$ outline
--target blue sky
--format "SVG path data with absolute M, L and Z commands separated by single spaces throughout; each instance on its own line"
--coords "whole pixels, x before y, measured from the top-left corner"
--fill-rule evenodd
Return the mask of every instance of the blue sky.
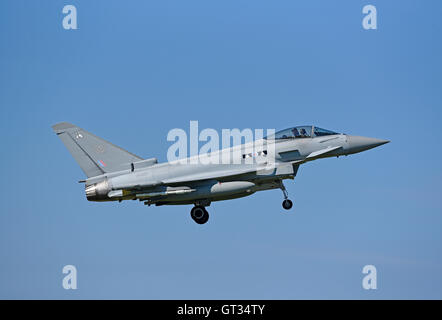
M 440 142 L 442 138 L 442 55 L 440 1 L 230 1 L 11 1 L 0 1 L 0 132 L 2 136 L 0 226 L 0 298 L 56 298 L 60 299 L 99 298 L 192 299 L 246 298 L 253 299 L 349 298 L 360 299 L 409 298 L 442 298 L 442 179 Z M 188 128 L 190 120 L 198 120 L 201 128 L 282 128 L 311 123 L 336 131 L 391 140 L 390 144 L 350 157 L 317 161 L 301 167 L 295 181 L 286 183 L 294 207 L 289 214 L 281 208 L 282 194 L 279 190 L 258 193 L 246 198 L 210 205 L 211 220 L 204 226 L 197 225 L 189 217 L 190 206 L 147 207 L 137 202 L 91 203 L 85 199 L 83 185 L 76 183 L 85 176 L 49 127 L 59 121 L 70 121 L 143 157 L 157 157 L 164 162 L 169 144 L 165 138 L 171 128 Z M 362 267 L 370 263 L 378 267 L 378 290 L 362 290 Z M 62 29 L 62 7 L 67 4 L 74 4 L 78 11 L 78 31 Z M 367 31 L 361 27 L 363 5 L 374 4 L 378 12 L 378 29 Z M 62 266 L 72 264 L 78 268 L 78 290 L 62 289 Z

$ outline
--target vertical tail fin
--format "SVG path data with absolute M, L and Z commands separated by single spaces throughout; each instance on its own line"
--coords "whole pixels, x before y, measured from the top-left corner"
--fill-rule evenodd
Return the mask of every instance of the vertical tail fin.
M 51 127 L 60 138 L 88 178 L 109 172 L 113 172 L 130 168 L 130 163 L 139 161 L 144 159 L 135 155 L 76 126 L 66 122 L 61 122 Z

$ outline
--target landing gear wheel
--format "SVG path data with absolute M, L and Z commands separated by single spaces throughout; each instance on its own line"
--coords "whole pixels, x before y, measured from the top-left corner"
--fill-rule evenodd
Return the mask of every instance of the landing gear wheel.
M 205 224 L 209 219 L 209 215 L 206 209 L 202 206 L 196 206 L 192 208 L 191 212 L 191 216 L 194 221 L 199 224 Z
M 282 203 L 283 208 L 286 210 L 288 210 L 292 208 L 293 204 L 291 200 L 287 199 L 285 199 Z

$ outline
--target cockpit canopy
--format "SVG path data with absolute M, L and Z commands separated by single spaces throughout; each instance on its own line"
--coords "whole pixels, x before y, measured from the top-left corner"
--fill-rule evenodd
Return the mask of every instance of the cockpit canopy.
M 273 140 L 286 139 L 308 138 L 333 135 L 337 135 L 338 133 L 328 130 L 313 126 L 298 126 L 279 131 L 274 134 L 267 137 L 265 139 Z

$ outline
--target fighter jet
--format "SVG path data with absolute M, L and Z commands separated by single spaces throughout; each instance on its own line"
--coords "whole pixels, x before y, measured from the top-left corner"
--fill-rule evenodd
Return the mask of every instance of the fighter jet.
M 205 224 L 209 219 L 209 214 L 206 209 L 212 202 L 245 197 L 259 191 L 275 189 L 281 189 L 284 197 L 282 205 L 288 211 L 293 206 L 283 183 L 284 179 L 294 179 L 301 164 L 323 158 L 345 156 L 374 148 L 390 142 L 386 140 L 337 133 L 311 125 L 294 127 L 279 131 L 253 143 L 243 144 L 220 150 L 212 154 L 204 154 L 177 161 L 158 163 L 156 158 L 144 159 L 96 136 L 70 123 L 62 122 L 52 127 L 88 178 L 79 182 L 85 183 L 86 198 L 90 201 L 109 201 L 138 200 L 147 205 L 194 205 L 190 213 L 192 219 L 199 224 Z M 205 160 L 215 155 L 223 157 L 227 154 L 233 158 L 231 163 L 212 163 Z

